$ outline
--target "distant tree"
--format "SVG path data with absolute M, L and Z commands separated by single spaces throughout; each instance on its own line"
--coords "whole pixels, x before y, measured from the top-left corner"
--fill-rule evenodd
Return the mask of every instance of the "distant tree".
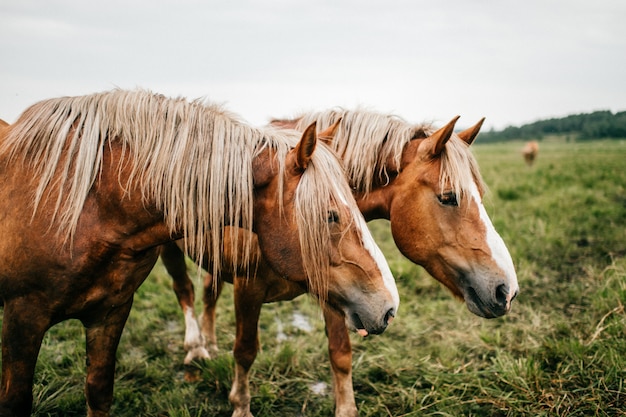
M 509 126 L 500 131 L 491 130 L 481 135 L 481 142 L 492 142 L 512 140 L 542 140 L 548 135 L 565 135 L 569 140 L 617 139 L 626 138 L 626 111 L 619 112 L 614 114 L 607 110 L 571 115 L 561 118 L 554 118 L 533 122 L 519 127 Z

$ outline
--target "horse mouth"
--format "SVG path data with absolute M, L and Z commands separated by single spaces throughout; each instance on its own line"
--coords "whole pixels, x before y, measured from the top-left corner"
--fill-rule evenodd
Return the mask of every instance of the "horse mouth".
M 357 333 L 363 337 L 365 337 L 371 334 L 375 335 L 382 334 L 393 320 L 395 316 L 395 309 L 389 309 L 385 315 L 384 319 L 382 324 L 378 326 L 370 326 L 369 329 L 365 326 L 357 313 L 352 313 L 350 316 L 352 323 L 355 328 Z
M 350 316 L 353 325 L 359 335 L 363 337 L 368 337 L 369 333 L 365 328 L 358 314 L 353 312 Z
M 395 317 L 396 308 L 390 308 L 385 315 L 383 321 L 380 325 L 365 325 L 358 312 L 349 307 L 343 307 L 337 304 L 332 299 L 326 300 L 326 305 L 330 307 L 337 312 L 341 313 L 344 316 L 347 327 L 351 330 L 359 334 L 360 336 L 365 337 L 372 335 L 382 334 Z

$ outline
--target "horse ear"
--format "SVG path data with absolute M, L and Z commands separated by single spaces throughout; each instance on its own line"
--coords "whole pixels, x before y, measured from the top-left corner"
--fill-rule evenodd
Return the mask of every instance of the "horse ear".
M 308 166 L 317 143 L 316 126 L 316 122 L 314 122 L 308 126 L 304 132 L 300 141 L 295 149 L 296 153 L 296 167 L 301 170 L 305 170 Z
M 444 148 L 446 143 L 451 137 L 454 130 L 455 123 L 461 116 L 456 116 L 447 124 L 433 133 L 433 134 L 426 138 L 420 145 L 420 149 L 426 149 L 430 157 L 436 157 L 440 155 Z
M 331 144 L 337 132 L 339 126 L 342 120 L 341 116 L 335 123 L 328 128 L 321 132 L 317 135 L 318 139 L 320 140 L 327 145 Z
M 458 136 L 469 145 L 473 143 L 477 136 L 485 120 L 483 116 L 478 123 L 471 127 L 459 133 Z

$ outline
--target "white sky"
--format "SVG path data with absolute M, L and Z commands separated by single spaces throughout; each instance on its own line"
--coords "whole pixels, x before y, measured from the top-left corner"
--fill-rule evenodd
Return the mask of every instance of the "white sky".
M 428 0 L 218 0 L 118 0 L 96 1 L 74 0 L 0 0 L 0 118 L 12 123 L 28 105 L 49 97 L 86 94 L 116 88 L 144 88 L 171 96 L 202 97 L 220 103 L 252 124 L 265 124 L 270 117 L 290 116 L 304 110 L 320 110 L 334 106 L 353 108 L 358 105 L 396 114 L 412 122 L 433 121 L 440 125 L 460 113 L 459 127 L 468 126 L 486 115 L 486 127 L 499 129 L 544 118 L 598 110 L 626 111 L 626 0 Z

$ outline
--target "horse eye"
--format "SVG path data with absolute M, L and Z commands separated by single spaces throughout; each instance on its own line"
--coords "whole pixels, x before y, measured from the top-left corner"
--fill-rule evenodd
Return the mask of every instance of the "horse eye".
M 332 223 L 339 223 L 339 214 L 335 211 L 329 211 L 327 220 L 329 224 Z
M 452 192 L 447 192 L 437 196 L 441 204 L 448 206 L 458 206 L 458 202 L 457 200 L 456 193 Z

